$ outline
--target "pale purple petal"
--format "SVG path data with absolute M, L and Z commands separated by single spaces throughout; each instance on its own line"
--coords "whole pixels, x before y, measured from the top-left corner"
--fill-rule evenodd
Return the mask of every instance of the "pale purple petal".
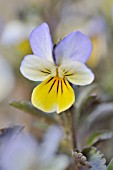
M 30 44 L 33 51 L 34 55 L 45 58 L 51 61 L 53 61 L 52 55 L 53 45 L 51 37 L 49 28 L 47 24 L 45 23 L 42 24 L 33 30 L 30 35 Z
M 88 59 L 91 53 L 92 49 L 92 44 L 88 37 L 80 32 L 79 31 L 75 31 L 77 32 L 74 32 L 68 35 L 60 42 L 59 43 L 56 47 L 55 50 L 55 55 L 56 63 L 59 65 L 63 63 L 67 60 L 70 60 L 79 61 L 83 63 L 85 63 Z

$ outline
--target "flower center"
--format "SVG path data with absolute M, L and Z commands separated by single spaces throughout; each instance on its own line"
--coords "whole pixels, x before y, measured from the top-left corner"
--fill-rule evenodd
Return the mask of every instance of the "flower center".
M 60 69 L 60 67 L 57 67 L 56 70 L 56 77 L 59 78 L 64 78 L 66 76 L 63 74 L 63 70 Z
M 57 66 L 56 71 L 56 77 L 59 77 L 58 68 Z

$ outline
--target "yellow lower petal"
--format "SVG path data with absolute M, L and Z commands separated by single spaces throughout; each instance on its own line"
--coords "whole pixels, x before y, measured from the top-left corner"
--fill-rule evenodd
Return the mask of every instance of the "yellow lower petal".
M 43 82 L 34 89 L 32 95 L 32 104 L 36 107 L 45 112 L 52 112 L 57 111 L 57 113 L 59 113 L 63 111 L 68 109 L 74 102 L 75 98 L 73 89 L 72 88 L 66 79 L 63 79 L 56 76 L 57 77 L 50 77 Z
M 33 90 L 32 96 L 31 100 L 33 105 L 41 110 L 45 112 L 52 112 L 56 111 L 57 103 L 56 88 L 57 88 L 56 85 L 58 85 L 54 82 L 56 81 L 55 78 L 51 77 L 50 77 L 44 81 Z
M 70 107 L 71 107 L 75 100 L 75 97 L 74 92 L 68 81 L 65 79 L 61 79 L 59 82 L 59 86 L 57 100 L 58 107 L 57 108 L 57 113 L 59 113 L 66 110 Z

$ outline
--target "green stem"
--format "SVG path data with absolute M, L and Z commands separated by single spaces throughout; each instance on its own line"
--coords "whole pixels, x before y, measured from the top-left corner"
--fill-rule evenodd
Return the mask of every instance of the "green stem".
M 77 147 L 77 131 L 75 119 L 75 109 L 73 105 L 69 110 L 70 110 L 70 127 L 72 142 L 72 149 L 76 149 Z
M 71 108 L 64 112 L 58 115 L 58 118 L 57 116 L 60 125 L 61 125 L 64 130 L 65 133 L 64 138 L 62 141 L 61 145 L 62 151 L 64 148 L 64 153 L 66 148 L 66 152 L 71 155 L 71 153 L 72 149 L 76 149 L 77 147 L 77 133 L 76 122 L 75 115 L 76 117 L 75 113 L 75 109 L 73 105 Z

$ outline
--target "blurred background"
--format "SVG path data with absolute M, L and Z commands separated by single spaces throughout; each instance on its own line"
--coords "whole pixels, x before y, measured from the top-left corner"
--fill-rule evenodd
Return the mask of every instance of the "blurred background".
M 113 0 L 59 0 L 12 0 L 4 0 L 0 2 L 0 128 L 7 127 L 11 125 L 24 125 L 26 131 L 33 135 L 33 137 L 21 134 L 17 142 L 17 147 L 19 139 L 25 142 L 21 145 L 22 149 L 26 144 L 27 139 L 29 141 L 28 148 L 32 145 L 35 151 L 35 146 L 39 152 L 38 148 L 43 147 L 36 144 L 36 140 L 46 140 L 50 143 L 49 139 L 48 134 L 51 133 L 51 137 L 49 138 L 54 138 L 54 128 L 55 128 L 56 132 L 57 140 L 56 138 L 57 143 L 51 141 L 55 148 L 57 149 L 53 149 L 52 154 L 57 152 L 58 147 L 61 139 L 61 130 L 57 127 L 51 127 L 51 129 L 46 132 L 44 124 L 42 128 L 42 126 L 33 116 L 26 113 L 10 106 L 9 103 L 14 100 L 30 100 L 32 89 L 39 83 L 35 83 L 24 78 L 21 74 L 19 70 L 20 64 L 25 55 L 32 53 L 29 42 L 29 36 L 31 31 L 37 26 L 43 22 L 47 22 L 50 28 L 51 33 L 54 43 L 56 43 L 66 35 L 75 30 L 79 30 L 87 35 L 91 39 L 93 46 L 93 50 L 90 58 L 87 63 L 87 64 L 93 71 L 95 75 L 95 80 L 94 84 L 99 88 L 93 91 L 93 95 L 94 93 L 98 99 L 93 105 L 87 106 L 90 111 L 85 115 L 86 111 L 83 107 L 81 112 L 85 112 L 81 120 L 81 127 L 88 114 L 90 114 L 94 108 L 96 113 L 97 113 L 96 109 L 99 104 L 103 104 L 102 109 L 106 108 L 106 113 L 109 112 L 108 117 L 103 116 L 104 118 L 95 122 L 98 124 L 94 124 L 92 129 L 96 127 L 102 123 L 107 126 L 103 128 L 113 129 L 113 109 L 112 105 L 113 99 Z M 61 165 L 60 157 L 55 158 L 54 166 L 51 165 L 51 170 L 57 165 L 57 161 L 61 166 L 56 168 L 56 170 L 62 170 L 67 168 L 69 164 L 69 156 L 65 155 L 60 155 L 63 163 Z M 108 147 L 109 144 L 112 149 L 113 147 L 111 140 L 111 144 L 104 143 L 103 146 L 105 155 L 109 160 L 113 155 Z M 78 107 L 83 97 L 85 88 L 91 88 L 89 87 L 85 87 L 83 88 L 79 88 L 81 95 L 77 100 Z M 35 159 L 37 154 L 38 153 L 33 153 L 33 156 L 30 149 L 29 152 L 30 156 L 28 159 L 35 157 L 33 160 L 37 162 Z M 32 166 L 24 167 L 22 164 L 20 170 L 29 170 Z M 110 102 L 111 106 L 107 105 L 107 108 L 103 105 Z M 12 166 L 15 170 L 15 166 L 10 164 L 11 168 L 12 169 Z M 4 155 L 4 159 L 8 162 L 8 157 L 7 159 Z M 32 168 L 38 170 L 37 166 Z M 45 169 L 42 166 L 40 169 L 41 170 Z M 92 90 L 87 91 L 86 89 L 86 94 Z M 45 139 L 43 135 L 47 135 Z M 2 170 L 7 170 L 7 166 L 5 169 Z M 10 153 L 9 149 L 7 153 Z M 109 149 L 109 155 L 107 152 Z M 48 169 L 50 170 L 50 164 Z M 99 126 L 100 130 L 102 128 Z M 52 153 L 47 153 L 49 155 Z M 106 118 L 106 121 L 103 119 Z M 25 161 L 29 162 L 28 160 Z

